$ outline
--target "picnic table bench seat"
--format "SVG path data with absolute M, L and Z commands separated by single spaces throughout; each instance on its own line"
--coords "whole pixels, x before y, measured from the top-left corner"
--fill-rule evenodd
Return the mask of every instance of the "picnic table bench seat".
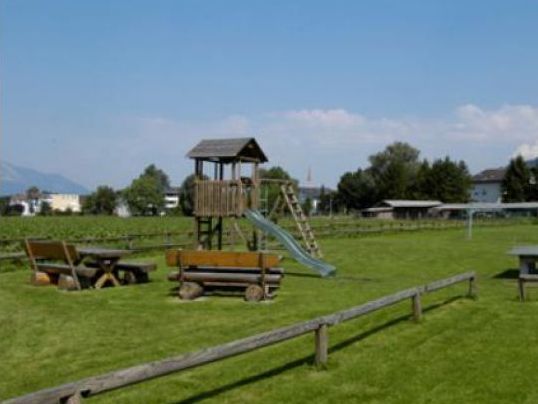
M 61 275 L 59 274 L 71 275 L 71 270 L 72 268 L 68 265 L 46 262 L 36 263 L 36 265 L 39 271 Z M 76 272 L 78 276 L 82 276 L 88 278 L 93 278 L 97 272 L 97 268 L 93 268 L 82 265 L 78 265 L 73 267 Z
M 149 272 L 153 272 L 157 269 L 157 265 L 155 263 L 147 262 L 118 262 L 115 266 L 116 270 L 125 272 L 124 278 L 127 283 L 145 283 L 149 282 Z M 99 268 L 99 263 L 91 261 L 85 264 L 93 268 Z

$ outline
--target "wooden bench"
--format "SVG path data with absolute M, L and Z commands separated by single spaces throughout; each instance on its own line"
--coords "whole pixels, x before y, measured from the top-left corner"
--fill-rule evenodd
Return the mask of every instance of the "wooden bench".
M 519 276 L 518 283 L 519 297 L 522 302 L 526 299 L 525 283 L 538 283 L 538 274 L 520 274 Z
M 61 241 L 50 241 L 32 240 L 26 239 L 23 245 L 30 262 L 33 271 L 31 279 L 31 283 L 37 286 L 55 284 L 60 288 L 70 290 L 75 289 L 80 290 L 91 286 L 92 280 L 96 276 L 97 269 L 88 267 L 81 264 L 81 259 L 75 246 Z
M 181 299 L 193 299 L 200 296 L 206 292 L 221 291 L 239 291 L 244 294 L 246 300 L 253 301 L 259 301 L 263 299 L 272 298 L 279 287 L 284 274 L 283 269 L 278 267 L 280 260 L 279 256 L 258 252 L 199 251 L 187 250 L 167 250 L 166 255 L 166 262 L 169 267 L 175 267 L 179 270 L 168 275 L 168 280 L 180 282 L 179 295 Z

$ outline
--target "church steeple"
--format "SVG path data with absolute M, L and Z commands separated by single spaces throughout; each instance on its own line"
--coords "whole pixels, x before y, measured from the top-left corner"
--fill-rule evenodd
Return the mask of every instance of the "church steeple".
M 307 184 L 312 184 L 312 171 L 310 166 L 309 165 L 308 169 L 306 181 Z

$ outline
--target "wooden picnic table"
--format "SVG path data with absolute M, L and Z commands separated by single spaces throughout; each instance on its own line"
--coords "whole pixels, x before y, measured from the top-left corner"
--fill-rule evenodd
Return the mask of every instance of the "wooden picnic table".
M 100 289 L 107 281 L 111 282 L 114 286 L 120 286 L 121 284 L 117 277 L 116 265 L 121 258 L 132 253 L 132 252 L 128 250 L 114 249 L 95 247 L 77 248 L 79 254 L 83 259 L 87 258 L 91 258 L 95 260 L 101 272 L 99 277 L 94 285 L 96 289 Z
M 509 255 L 519 256 L 519 266 L 520 274 L 529 274 L 536 273 L 536 263 L 538 260 L 538 246 L 517 246 L 508 252 Z

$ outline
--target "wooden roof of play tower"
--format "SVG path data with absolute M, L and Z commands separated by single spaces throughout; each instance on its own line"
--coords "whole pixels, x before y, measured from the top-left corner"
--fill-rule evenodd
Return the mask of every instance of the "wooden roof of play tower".
M 205 139 L 201 141 L 192 149 L 188 152 L 187 157 L 198 160 L 226 163 L 230 163 L 240 161 L 264 163 L 268 161 L 266 156 L 254 138 L 234 138 L 230 139 Z

